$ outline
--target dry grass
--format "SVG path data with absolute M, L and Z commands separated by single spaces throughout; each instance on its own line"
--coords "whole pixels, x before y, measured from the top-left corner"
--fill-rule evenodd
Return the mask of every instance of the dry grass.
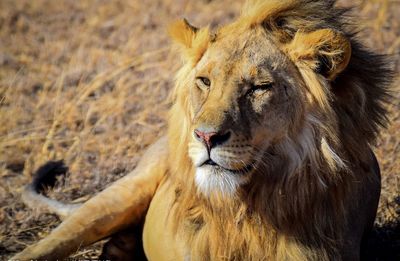
M 51 195 L 56 198 L 68 201 L 93 194 L 134 168 L 146 146 L 164 133 L 168 93 L 172 86 L 173 74 L 179 63 L 177 56 L 169 50 L 169 43 L 165 28 L 168 23 L 184 16 L 197 25 L 216 24 L 230 20 L 239 10 L 241 1 L 222 1 L 156 0 L 151 1 L 123 0 L 54 1 L 50 0 L 1 0 L 0 5 L 0 237 L 0 257 L 4 259 L 43 237 L 60 222 L 53 215 L 36 213 L 28 209 L 21 203 L 19 195 L 23 185 L 29 182 L 32 172 L 41 164 L 51 159 L 64 159 L 70 168 L 70 176 Z M 371 240 L 371 260 L 400 260 L 400 160 L 400 129 L 399 78 L 393 88 L 396 99 L 390 107 L 391 126 L 382 132 L 376 150 L 383 171 L 383 191 L 375 230 Z M 400 0 L 370 0 L 358 1 L 340 0 L 341 5 L 355 5 L 359 23 L 364 31 L 361 35 L 367 45 L 380 52 L 392 55 L 396 72 L 400 72 Z M 100 251 L 98 246 L 79 251 L 74 257 L 93 257 Z

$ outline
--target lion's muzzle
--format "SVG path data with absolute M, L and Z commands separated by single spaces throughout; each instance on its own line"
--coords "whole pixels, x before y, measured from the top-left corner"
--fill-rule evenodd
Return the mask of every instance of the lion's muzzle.
M 201 142 L 205 144 L 209 151 L 214 147 L 218 145 L 220 145 L 228 141 L 231 136 L 231 132 L 229 131 L 228 131 L 224 133 L 213 131 L 209 131 L 199 128 L 194 130 L 194 137 Z

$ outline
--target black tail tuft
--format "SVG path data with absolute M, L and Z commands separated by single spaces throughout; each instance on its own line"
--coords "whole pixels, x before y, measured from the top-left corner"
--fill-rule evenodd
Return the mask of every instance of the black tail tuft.
M 54 186 L 58 176 L 63 175 L 65 175 L 68 171 L 68 167 L 65 165 L 63 160 L 59 160 L 61 161 L 50 161 L 43 165 L 39 168 L 38 169 L 34 175 L 33 180 L 31 184 L 32 185 L 34 190 L 39 193 L 40 192 L 46 187 L 52 187 Z

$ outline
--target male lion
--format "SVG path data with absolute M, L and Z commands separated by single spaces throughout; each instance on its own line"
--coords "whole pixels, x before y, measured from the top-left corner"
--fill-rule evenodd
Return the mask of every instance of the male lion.
M 379 127 L 386 122 L 384 104 L 388 97 L 387 85 L 390 73 L 383 58 L 367 50 L 357 41 L 345 15 L 347 10 L 336 7 L 333 0 L 247 0 L 239 19 L 211 33 L 208 28 L 198 29 L 181 20 L 171 27 L 170 33 L 179 46 L 185 61 L 178 73 L 169 120 L 168 134 L 152 146 L 134 171 L 79 207 L 63 205 L 28 189 L 25 198 L 46 205 L 68 218 L 45 239 L 17 254 L 14 259 L 49 259 L 62 258 L 79 248 L 110 236 L 119 237 L 123 229 L 135 227 L 136 234 L 135 245 L 142 239 L 146 258 L 154 260 L 359 260 L 362 246 L 374 222 L 380 191 L 380 176 L 378 164 L 370 148 L 377 136 Z M 121 244 L 117 242 L 113 252 L 119 259 L 136 254 L 121 250 Z

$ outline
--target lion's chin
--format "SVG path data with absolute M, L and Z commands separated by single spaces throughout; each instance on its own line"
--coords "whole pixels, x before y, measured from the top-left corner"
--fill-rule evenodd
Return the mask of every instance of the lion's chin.
M 246 169 L 240 170 L 229 170 L 217 165 L 209 165 L 205 164 L 196 168 L 195 178 L 195 182 L 197 187 L 199 191 L 205 195 L 209 195 L 213 193 L 218 193 L 224 195 L 230 196 L 236 193 L 236 192 L 240 186 L 246 184 L 249 180 L 252 172 Z

